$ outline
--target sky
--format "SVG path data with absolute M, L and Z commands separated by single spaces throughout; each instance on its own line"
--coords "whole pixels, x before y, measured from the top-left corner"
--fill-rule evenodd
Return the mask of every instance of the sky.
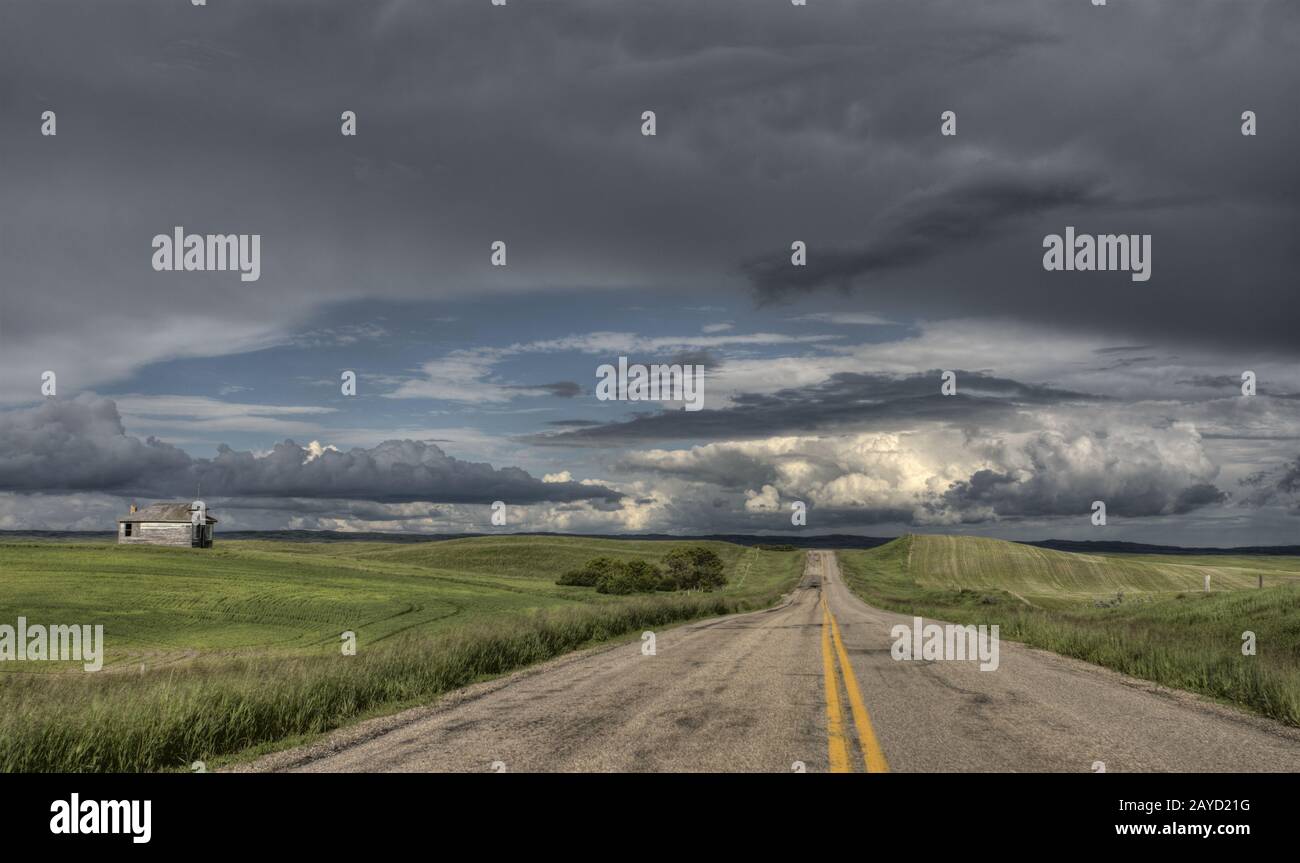
M 80 2 L 19 0 L 0 7 L 0 529 L 109 530 L 131 503 L 203 498 L 223 529 L 315 529 L 425 533 L 536 530 L 594 533 L 946 533 L 1211 545 L 1295 544 L 1300 536 L 1300 165 L 1300 6 L 1281 0 L 886 2 L 465 2 Z M 260 275 L 154 270 L 152 239 L 180 226 L 187 232 L 260 235 Z M 1046 271 L 1043 240 L 1072 228 L 1081 235 L 1150 235 L 1149 280 L 1120 271 Z M 704 405 L 599 399 L 599 367 L 619 361 L 701 366 Z M 356 135 L 341 134 L 343 111 L 356 112 Z M 494 242 L 506 243 L 507 265 L 492 266 Z M 506 525 L 491 523 L 494 501 L 506 504 Z M 356 373 L 356 395 L 342 393 L 343 372 Z M 44 111 L 56 114 L 56 135 L 42 134 Z M 1107 524 L 1093 524 L 1093 502 L 1106 504 Z

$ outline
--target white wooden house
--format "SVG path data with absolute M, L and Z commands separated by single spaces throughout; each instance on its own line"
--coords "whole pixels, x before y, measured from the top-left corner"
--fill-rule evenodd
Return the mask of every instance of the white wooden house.
M 138 509 L 133 503 L 129 516 L 118 519 L 118 544 L 145 544 L 177 547 L 212 548 L 214 526 L 218 520 L 190 503 L 180 502 L 176 503 L 156 503 Z

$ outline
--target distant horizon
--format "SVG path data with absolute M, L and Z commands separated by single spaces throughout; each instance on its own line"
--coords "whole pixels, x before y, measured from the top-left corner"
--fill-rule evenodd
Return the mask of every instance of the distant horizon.
M 336 541 L 367 541 L 375 538 L 406 543 L 511 536 L 567 537 L 573 538 L 682 541 L 688 540 L 719 541 L 753 545 L 766 544 L 813 548 L 825 545 L 847 548 L 872 548 L 909 536 L 943 536 L 1002 541 L 1066 551 L 1072 546 L 1101 550 L 1120 550 L 1127 548 L 1154 550 L 1164 549 L 1187 553 L 1261 553 L 1285 556 L 1300 555 L 1300 544 L 1225 546 L 1185 546 L 1124 540 L 1070 540 L 1051 537 L 1033 540 L 955 533 L 913 531 L 893 536 L 877 536 L 849 533 L 766 534 L 752 533 L 677 534 L 655 533 L 572 533 L 549 531 L 521 531 L 434 533 L 293 529 L 274 530 L 239 530 L 216 534 L 218 539 L 234 540 L 282 536 L 303 537 L 324 536 Z M 8 536 L 21 537 L 60 536 L 110 539 L 116 535 L 113 530 L 0 529 L 0 538 Z M 747 544 L 736 540 L 752 540 Z

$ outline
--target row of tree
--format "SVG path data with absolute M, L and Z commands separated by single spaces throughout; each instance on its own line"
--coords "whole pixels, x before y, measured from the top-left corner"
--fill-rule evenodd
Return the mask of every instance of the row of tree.
M 588 561 L 582 568 L 568 571 L 555 582 L 562 585 L 595 587 L 597 593 L 624 594 L 687 590 L 712 591 L 726 584 L 723 561 L 714 551 L 704 546 L 677 547 L 662 559 L 662 566 L 640 559 L 622 561 L 607 557 L 598 557 Z

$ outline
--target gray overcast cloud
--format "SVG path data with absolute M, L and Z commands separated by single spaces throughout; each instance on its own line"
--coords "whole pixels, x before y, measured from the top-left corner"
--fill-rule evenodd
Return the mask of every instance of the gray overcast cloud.
M 201 472 L 231 500 L 317 497 L 362 528 L 440 529 L 388 504 L 478 504 L 508 494 L 538 506 L 532 526 L 584 530 L 758 529 L 796 494 L 811 498 L 839 527 L 1062 517 L 1095 493 L 1091 457 L 1117 440 L 1140 442 L 1139 417 L 1160 440 L 1115 492 L 1145 516 L 1295 509 L 1283 488 L 1298 438 L 1300 267 L 1300 7 L 1287 0 L 1148 0 L 1138 3 L 936 0 L 921 2 L 630 2 L 467 3 L 220 0 L 199 8 L 184 2 L 21 0 L 0 6 L 0 428 L 26 430 L 0 453 L 0 526 L 22 526 L 23 494 L 184 488 Z M 594 403 L 594 368 L 624 353 L 706 364 L 706 411 Z M 149 240 L 178 226 L 200 233 L 260 233 L 261 279 L 249 283 L 230 272 L 154 272 Z M 1153 274 L 1044 272 L 1042 239 L 1070 225 L 1082 233 L 1151 234 Z M 873 466 L 845 454 L 883 433 L 898 463 Z M 1228 407 L 1245 369 L 1260 373 L 1259 405 Z M 342 368 L 360 369 L 364 399 L 343 404 L 335 382 Z M 42 371 L 58 370 L 57 406 L 37 405 Z M 404 482 L 383 472 L 389 463 L 420 464 L 430 475 Z M 956 369 L 960 395 L 939 397 L 936 375 Z M 509 242 L 509 267 L 488 266 L 489 243 Z M 655 447 L 702 454 L 688 472 Z M 58 136 L 39 134 L 42 111 L 57 111 Z M 792 241 L 808 243 L 807 267 L 790 266 Z M 358 135 L 338 134 L 343 110 L 357 112 Z M 47 442 L 32 416 L 57 423 L 63 437 Z M 956 111 L 958 135 L 940 136 L 940 114 Z M 644 110 L 657 112 L 657 136 L 639 133 Z M 1257 112 L 1258 135 L 1240 134 L 1244 110 Z

